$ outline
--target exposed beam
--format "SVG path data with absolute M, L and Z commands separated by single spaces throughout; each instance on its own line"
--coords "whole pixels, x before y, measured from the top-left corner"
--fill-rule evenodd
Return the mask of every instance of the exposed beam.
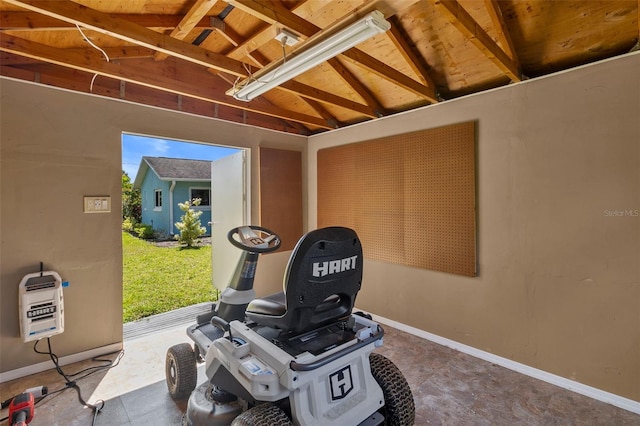
M 224 90 L 202 67 L 195 66 L 187 62 L 180 62 L 175 59 L 158 63 L 148 59 L 134 59 L 127 61 L 126 66 L 98 59 L 89 58 L 78 52 L 59 49 L 5 34 L 0 39 L 0 51 L 28 57 L 42 61 L 137 84 L 177 94 L 287 120 L 299 122 L 312 127 L 317 127 L 325 129 L 333 129 L 332 125 L 320 118 L 282 109 L 269 104 L 259 99 L 254 100 L 248 103 L 239 101 L 225 95 Z M 154 72 L 149 72 L 150 62 L 154 64 Z M 192 80 L 202 83 L 197 86 L 192 85 Z
M 3 0 L 9 3 L 35 11 L 57 19 L 61 19 L 73 25 L 77 24 L 102 33 L 158 51 L 164 52 L 181 59 L 236 76 L 246 77 L 247 73 L 241 62 L 217 53 L 211 52 L 190 44 L 153 31 L 122 19 L 90 9 L 70 1 Z M 322 102 L 330 103 L 340 107 L 353 110 L 370 117 L 374 115 L 368 108 L 355 102 L 329 94 L 323 98 L 322 91 L 314 90 L 307 90 L 308 86 L 293 83 L 283 86 L 286 90 L 293 92 L 300 90 L 302 96 Z
M 498 40 L 506 54 L 510 57 L 513 62 L 519 67 L 519 62 L 513 42 L 508 28 L 497 0 L 485 0 L 485 6 L 490 16 L 498 36 Z
M 637 15 L 638 13 L 637 20 L 638 32 L 638 36 L 636 46 L 640 45 L 640 0 L 638 0 L 637 9 Z
M 234 50 L 239 46 L 244 43 L 243 37 L 232 28 L 226 25 L 224 21 L 217 17 L 211 19 L 214 26 L 214 30 L 232 45 Z M 258 66 L 263 66 L 261 60 L 257 59 L 250 54 L 245 56 L 233 57 L 227 53 L 226 56 L 231 57 L 234 59 L 241 60 L 245 57 L 250 59 Z
M 435 84 L 431 76 L 418 57 L 413 51 L 409 43 L 401 31 L 401 22 L 394 16 L 389 18 L 391 24 L 391 28 L 387 33 L 397 50 L 403 57 L 407 63 L 422 81 L 426 85 L 432 88 L 435 88 Z
M 0 31 L 10 30 L 31 31 L 45 31 L 68 30 L 75 28 L 75 24 L 67 22 L 34 12 L 2 11 L 0 14 Z M 174 29 L 179 25 L 183 17 L 178 15 L 150 14 L 109 14 L 115 18 L 131 22 L 144 27 L 160 29 Z M 212 29 L 212 24 L 209 17 L 204 17 L 197 22 L 194 28 L 203 29 Z
M 383 117 L 385 109 L 374 95 L 336 58 L 330 58 L 327 62 L 347 85 L 353 89 L 364 101 L 365 103 L 372 112 L 372 117 L 374 118 Z
M 175 109 L 202 116 L 240 123 L 245 123 L 274 130 L 290 132 L 293 128 L 296 133 L 310 135 L 309 129 L 298 123 L 277 119 L 261 114 L 252 113 L 247 115 L 246 111 L 222 106 L 189 97 L 176 95 L 160 89 L 154 89 L 104 77 L 97 77 L 93 86 L 93 93 L 105 97 L 120 99 L 140 104 L 164 108 Z M 90 82 L 93 76 L 87 73 L 69 68 L 34 60 L 32 65 L 22 68 L 6 66 L 1 58 L 17 56 L 8 53 L 0 52 L 0 71 L 0 75 L 28 81 L 33 81 L 78 92 L 90 93 Z
M 273 3 L 262 0 L 224 0 L 236 7 L 272 25 L 278 24 L 309 38 L 317 38 L 323 36 L 323 30 L 283 7 L 278 3 Z M 386 64 L 355 48 L 352 48 L 341 54 L 340 57 L 367 69 L 380 77 L 433 102 L 437 101 L 434 90 L 408 77 Z
M 460 4 L 455 0 L 434 0 L 436 8 L 448 18 L 451 23 L 477 47 L 480 51 L 506 74 L 513 81 L 521 81 L 520 73 L 517 65 L 493 40 Z
M 241 60 L 245 57 L 250 57 L 251 53 L 267 43 L 273 40 L 277 34 L 278 28 L 272 25 L 268 25 L 259 30 L 241 44 L 227 54 L 228 57 L 238 60 Z
M 4 0 L 4 2 L 84 27 L 118 39 L 153 49 L 184 60 L 242 77 L 246 77 L 246 72 L 240 62 L 229 58 L 223 55 L 209 51 L 138 25 L 92 9 L 68 0 L 48 1 L 22 0 Z
M 139 46 L 122 46 L 118 47 L 106 47 L 103 49 L 108 56 L 112 61 L 117 60 L 121 60 L 147 58 L 153 57 L 153 51 L 149 49 Z M 65 52 L 71 52 L 75 55 L 82 55 L 88 58 L 93 58 L 96 60 L 104 60 L 102 54 L 95 49 L 90 47 L 84 48 L 74 48 L 64 49 Z M 24 56 L 20 56 L 11 54 L 6 57 L 2 57 L 4 61 L 2 65 L 22 65 L 36 63 L 40 63 L 40 61 Z
M 205 17 L 205 16 L 218 1 L 219 0 L 197 0 L 177 26 L 170 32 L 170 37 L 180 40 L 183 40 L 195 27 L 200 20 Z M 156 52 L 154 59 L 158 61 L 166 59 L 167 54 L 162 52 Z

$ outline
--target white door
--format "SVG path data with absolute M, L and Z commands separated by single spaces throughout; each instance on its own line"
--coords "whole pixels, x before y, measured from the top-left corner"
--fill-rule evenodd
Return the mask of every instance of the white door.
M 223 290 L 227 285 L 236 267 L 241 251 L 228 242 L 227 234 L 230 229 L 247 224 L 250 210 L 248 192 L 248 168 L 246 151 L 239 152 L 212 162 L 211 184 L 212 244 L 212 267 L 213 283 L 216 288 Z

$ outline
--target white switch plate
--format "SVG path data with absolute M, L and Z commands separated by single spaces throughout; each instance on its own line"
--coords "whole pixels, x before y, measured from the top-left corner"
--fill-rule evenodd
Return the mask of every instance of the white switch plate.
M 84 196 L 84 213 L 107 213 L 111 212 L 111 196 Z

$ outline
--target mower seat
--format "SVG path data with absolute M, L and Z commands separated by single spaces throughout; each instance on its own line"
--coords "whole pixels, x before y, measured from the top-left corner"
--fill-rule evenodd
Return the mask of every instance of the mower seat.
M 266 297 L 252 300 L 247 307 L 246 316 L 257 324 L 280 329 L 285 332 L 302 333 L 349 316 L 352 311 L 357 293 L 360 289 L 362 278 L 362 248 L 359 238 L 353 230 L 341 227 L 330 227 L 311 231 L 300 239 L 292 253 L 286 268 L 283 283 L 284 291 Z

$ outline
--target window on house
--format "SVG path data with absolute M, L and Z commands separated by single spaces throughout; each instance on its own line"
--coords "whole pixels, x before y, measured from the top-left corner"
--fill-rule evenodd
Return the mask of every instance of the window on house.
M 162 206 L 162 190 L 155 190 L 155 209 L 156 209 L 160 210 Z
M 210 192 L 211 192 L 209 188 L 190 188 L 190 199 L 192 200 L 195 198 L 200 198 L 201 200 L 200 206 L 210 206 Z

